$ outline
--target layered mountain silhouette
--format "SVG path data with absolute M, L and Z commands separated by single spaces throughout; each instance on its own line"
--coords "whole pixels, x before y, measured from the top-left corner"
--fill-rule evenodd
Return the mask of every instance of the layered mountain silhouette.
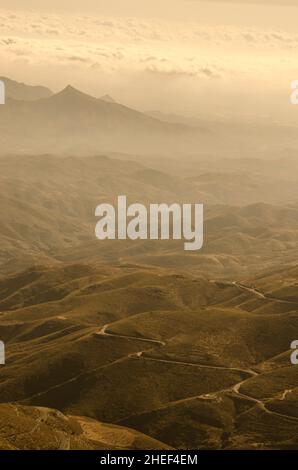
M 2 152 L 18 152 L 27 153 L 48 151 L 50 149 L 54 152 L 74 152 L 78 154 L 90 151 L 124 151 L 137 152 L 148 154 L 153 151 L 163 153 L 173 151 L 179 148 L 190 151 L 195 149 L 200 143 L 201 137 L 207 134 L 201 129 L 194 129 L 182 124 L 176 124 L 166 123 L 115 102 L 110 97 L 106 96 L 101 99 L 97 99 L 76 89 L 69 85 L 59 93 L 32 101 L 16 100 L 14 94 L 0 110 L 1 135 L 0 140 Z
M 144 113 L 118 103 L 108 94 L 98 99 L 69 86 L 57 94 L 53 94 L 47 87 L 33 87 L 5 78 L 7 93 L 7 104 L 0 107 L 0 154 L 11 153 L 32 154 L 49 152 L 82 155 L 98 152 L 120 152 L 142 155 L 184 156 L 188 154 L 216 157 L 220 155 L 239 157 L 240 148 L 242 157 L 258 156 L 263 157 L 264 153 L 279 157 L 283 151 L 297 148 L 296 127 L 283 126 L 273 123 L 269 124 L 263 123 L 258 124 L 247 122 L 233 122 L 206 119 L 203 113 L 199 119 L 186 118 L 182 116 L 165 114 L 158 112 Z

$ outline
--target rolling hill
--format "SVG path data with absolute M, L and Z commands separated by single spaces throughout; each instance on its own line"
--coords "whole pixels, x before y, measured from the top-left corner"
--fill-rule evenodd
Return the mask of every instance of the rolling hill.
M 277 298 L 242 283 L 209 280 L 202 276 L 194 277 L 160 268 L 102 265 L 95 264 L 37 268 L 3 278 L 0 283 L 1 314 L 0 333 L 6 344 L 7 362 L 1 373 L 0 393 L 3 412 L 10 401 L 26 407 L 18 412 L 34 416 L 45 408 L 56 409 L 77 421 L 96 433 L 95 444 L 80 432 L 70 439 L 74 448 L 99 447 L 103 442 L 118 448 L 118 441 L 107 441 L 112 425 L 134 429 L 156 440 L 147 442 L 144 436 L 141 446 L 149 445 L 188 448 L 288 448 L 295 448 L 298 423 L 296 414 L 297 369 L 289 364 L 289 346 L 298 327 L 297 302 Z M 56 423 L 50 433 L 45 424 L 37 433 L 39 446 L 46 438 L 48 446 L 56 431 L 60 437 L 61 424 Z M 69 432 L 64 430 L 62 443 L 67 442 Z M 274 282 L 277 290 L 281 280 L 276 278 Z M 54 416 L 60 421 L 61 415 L 53 410 Z M 109 423 L 104 430 L 99 422 Z M 272 427 L 278 426 L 278 434 Z
M 117 450 L 124 450 L 135 449 L 142 450 L 154 448 L 159 449 L 169 449 L 169 447 L 136 431 L 123 427 L 101 423 L 86 417 L 76 416 L 67 416 L 56 410 L 38 407 L 26 407 L 12 404 L 10 405 L 0 405 L 0 450 L 79 450 L 107 450 L 114 447 Z
M 253 187 L 250 179 L 236 178 L 238 182 L 236 186 L 223 174 L 213 190 L 213 185 L 206 187 L 206 173 L 191 180 L 181 172 L 178 176 L 169 170 L 161 171 L 133 160 L 102 156 L 84 157 L 60 157 L 49 155 L 19 157 L 11 155 L 0 158 L 0 212 L 1 222 L 0 273 L 5 274 L 20 271 L 35 264 L 54 264 L 74 262 L 83 263 L 96 260 L 101 263 L 130 263 L 184 270 L 213 276 L 237 277 L 280 263 L 291 263 L 297 252 L 297 203 L 295 197 L 298 186 L 285 179 L 284 187 L 279 181 L 280 188 L 275 195 L 278 202 L 273 197 L 270 183 L 267 202 L 254 202 L 264 198 L 265 184 L 259 190 L 252 171 Z M 114 202 L 124 191 L 130 202 L 142 201 L 146 205 L 160 201 L 170 203 L 181 201 L 205 204 L 205 243 L 202 251 L 186 254 L 180 241 L 112 241 L 100 242 L 93 236 L 96 219 L 94 215 L 95 207 L 101 202 Z M 284 201 L 278 200 L 282 191 L 284 196 Z M 270 171 L 268 164 L 263 171 Z M 290 168 L 289 174 L 295 170 Z

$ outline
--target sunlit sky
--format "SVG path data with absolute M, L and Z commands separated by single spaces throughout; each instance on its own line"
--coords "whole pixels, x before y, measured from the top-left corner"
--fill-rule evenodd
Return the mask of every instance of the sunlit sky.
M 143 109 L 160 109 L 167 112 L 177 112 L 192 115 L 200 115 L 208 111 L 224 114 L 245 109 L 261 114 L 279 113 L 278 108 L 283 105 L 287 108 L 290 82 L 298 77 L 297 47 L 298 43 L 296 0 L 231 1 L 189 0 L 53 0 L 27 0 L 24 8 L 24 0 L 1 0 L 0 15 L 0 75 L 5 75 L 20 81 L 46 85 L 56 91 L 70 83 L 83 90 L 98 96 L 108 93 L 126 104 Z

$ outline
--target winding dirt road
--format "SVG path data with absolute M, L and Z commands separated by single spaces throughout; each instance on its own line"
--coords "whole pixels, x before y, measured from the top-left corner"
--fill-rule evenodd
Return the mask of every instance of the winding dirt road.
M 42 396 L 67 384 L 73 383 L 81 378 L 86 377 L 91 373 L 108 367 L 114 364 L 122 362 L 129 359 L 152 361 L 167 364 L 181 365 L 207 369 L 222 370 L 244 373 L 248 375 L 248 377 L 228 388 L 214 392 L 178 400 L 170 404 L 197 399 L 201 399 L 210 400 L 219 399 L 219 395 L 225 392 L 232 392 L 239 397 L 251 402 L 256 406 L 260 407 L 263 411 L 281 418 L 298 421 L 298 418 L 282 414 L 271 410 L 266 407 L 266 402 L 270 402 L 270 399 L 263 401 L 245 394 L 240 391 L 242 385 L 253 377 L 260 374 L 251 369 L 221 366 L 215 366 L 190 362 L 155 358 L 143 355 L 151 349 L 147 349 L 126 355 L 111 362 L 97 367 L 82 373 L 63 382 L 62 382 L 21 401 L 28 401 Z M 113 337 L 118 339 L 140 341 L 154 346 L 163 347 L 167 344 L 164 341 L 141 337 L 120 334 L 107 331 L 111 324 L 107 324 L 94 334 L 99 336 L 108 337 Z M 287 394 L 291 391 L 285 390 L 281 399 L 285 399 Z M 62 447 L 67 447 L 67 443 L 62 441 Z M 247 288 L 249 291 L 254 290 L 251 288 Z M 264 295 L 256 291 L 258 295 Z M 244 414 L 252 408 L 242 413 Z
M 254 288 L 246 286 L 243 284 L 236 281 L 235 281 L 231 284 L 237 287 L 242 290 L 252 293 L 258 297 L 264 299 L 268 298 L 266 295 Z
M 273 296 L 260 292 L 258 289 L 251 287 L 245 285 L 237 281 L 233 281 L 233 282 L 227 284 L 229 284 L 235 286 L 239 289 L 253 294 L 262 299 L 265 299 L 271 302 L 285 303 L 289 304 L 296 305 L 296 303 L 292 301 L 285 299 L 277 298 Z
M 184 399 L 178 401 L 181 402 L 198 398 L 205 399 L 218 399 L 218 394 L 231 391 L 241 398 L 251 402 L 260 407 L 266 413 L 285 419 L 297 421 L 298 418 L 282 414 L 271 410 L 266 407 L 266 402 L 271 400 L 262 400 L 252 397 L 241 392 L 240 389 L 242 385 L 253 377 L 259 375 L 258 373 L 250 369 L 220 366 L 214 366 L 189 362 L 164 359 L 152 358 L 144 355 L 149 350 L 141 351 L 128 355 L 129 358 L 139 359 L 142 358 L 143 360 L 152 361 L 169 364 L 181 365 L 218 370 L 225 370 L 245 373 L 250 376 L 229 388 L 215 392 L 210 394 L 206 394 L 194 397 L 191 397 Z M 141 338 L 132 336 L 120 335 L 119 334 L 106 331 L 110 324 L 106 324 L 97 334 L 104 336 L 107 336 L 119 338 L 141 340 L 148 343 L 157 344 L 161 346 L 165 346 L 166 342 L 151 339 L 149 338 Z M 285 399 L 290 390 L 285 390 L 281 399 Z M 256 291 L 254 292 L 263 297 L 265 296 L 257 291 Z M 246 288 L 250 291 L 255 289 L 250 288 Z
M 156 344 L 161 346 L 165 346 L 166 343 L 162 341 L 152 339 L 148 338 L 139 337 L 126 335 L 123 335 L 116 333 L 107 332 L 107 328 L 111 325 L 107 324 L 106 324 L 96 333 L 97 335 L 115 337 L 125 339 L 135 340 L 142 341 L 148 343 Z

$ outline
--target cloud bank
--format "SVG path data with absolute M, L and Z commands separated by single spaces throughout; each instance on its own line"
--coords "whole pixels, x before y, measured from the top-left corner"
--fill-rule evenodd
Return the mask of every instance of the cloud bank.
M 298 75 L 295 53 L 298 46 L 298 34 L 277 30 L 262 30 L 255 28 L 242 28 L 234 26 L 201 26 L 196 23 L 168 22 L 161 20 L 90 16 L 86 15 L 76 16 L 57 14 L 53 15 L 30 12 L 25 13 L 0 10 L 0 60 L 3 68 L 2 74 L 9 73 L 19 79 L 27 79 L 31 77 L 31 82 L 36 83 L 42 80 L 45 85 L 58 89 L 70 82 L 94 92 L 96 79 L 102 88 L 97 93 L 110 92 L 116 83 L 120 93 L 129 99 L 128 87 L 141 92 L 141 86 L 151 88 L 150 99 L 156 85 L 161 90 L 181 91 L 189 86 L 200 87 L 203 91 L 205 86 L 220 87 L 224 86 L 241 87 L 242 80 L 253 83 L 263 81 L 273 87 L 277 76 L 289 82 Z

